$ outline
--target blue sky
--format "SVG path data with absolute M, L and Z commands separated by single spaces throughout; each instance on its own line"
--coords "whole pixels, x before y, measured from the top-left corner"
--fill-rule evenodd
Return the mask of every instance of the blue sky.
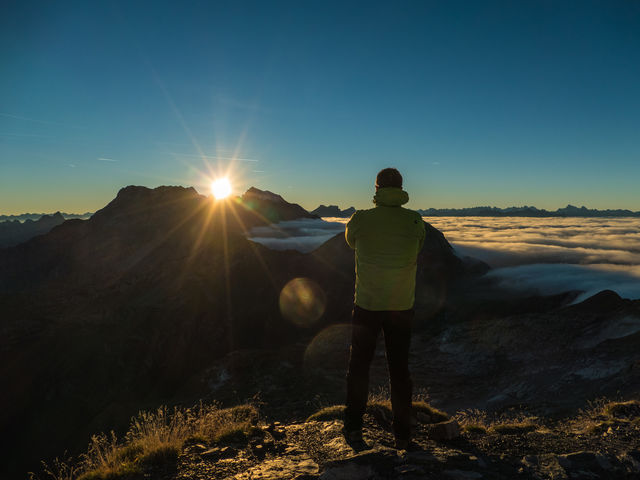
M 92 211 L 108 203 L 123 185 L 193 185 L 205 194 L 210 177 L 229 170 L 238 194 L 251 185 L 276 192 L 312 210 L 321 202 L 368 208 L 375 174 L 381 167 L 396 166 L 404 175 L 413 208 L 530 205 L 552 209 L 571 203 L 593 208 L 640 208 L 640 1 L 399 2 L 3 2 L 0 35 L 0 214 L 34 211 Z

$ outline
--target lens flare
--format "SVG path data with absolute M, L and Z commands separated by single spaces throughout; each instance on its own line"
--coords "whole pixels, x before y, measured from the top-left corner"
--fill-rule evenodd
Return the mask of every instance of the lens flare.
M 216 179 L 216 180 L 212 182 L 211 186 L 211 190 L 216 199 L 221 199 L 225 198 L 231 194 L 232 190 L 230 182 L 227 177 Z
M 320 318 L 325 311 L 326 301 L 326 297 L 320 286 L 312 280 L 307 278 L 294 278 L 285 285 L 280 294 L 279 303 L 281 312 L 283 316 L 293 323 L 302 326 L 310 326 Z
M 333 369 L 341 371 L 345 371 L 348 364 L 351 335 L 351 324 L 336 324 L 328 327 L 323 330 L 314 337 L 305 350 L 304 357 L 304 363 L 305 367 L 312 368 L 320 367 L 326 369 Z

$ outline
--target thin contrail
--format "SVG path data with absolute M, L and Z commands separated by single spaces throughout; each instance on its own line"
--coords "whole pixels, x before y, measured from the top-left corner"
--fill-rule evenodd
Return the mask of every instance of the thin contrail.
M 260 161 L 257 159 L 245 158 L 231 157 L 227 157 L 215 155 L 205 155 L 191 154 L 175 152 L 166 152 L 164 153 L 170 155 L 181 156 L 199 158 L 210 160 L 232 160 L 237 161 L 256 162 Z
M 68 127 L 75 128 L 84 128 L 84 127 L 53 121 L 43 120 L 26 117 L 12 114 L 4 112 L 0 112 L 0 116 L 10 118 L 27 121 L 37 123 L 51 125 L 55 125 Z

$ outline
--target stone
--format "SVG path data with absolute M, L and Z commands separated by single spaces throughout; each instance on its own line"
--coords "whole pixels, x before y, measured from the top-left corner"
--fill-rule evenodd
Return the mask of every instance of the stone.
M 409 461 L 414 463 L 423 464 L 430 464 L 434 463 L 439 462 L 439 459 L 431 453 L 426 451 L 418 450 L 420 451 L 409 451 L 406 456 Z
M 455 470 L 446 470 L 442 473 L 450 478 L 457 480 L 470 480 L 479 479 L 483 477 L 481 473 L 471 471 Z
M 214 461 L 225 458 L 231 458 L 237 456 L 237 451 L 230 447 L 226 446 L 221 448 L 219 447 L 214 447 L 199 454 L 204 459 Z
M 188 446 L 186 449 L 187 452 L 192 453 L 200 453 L 205 451 L 209 449 L 206 445 L 199 443 Z
M 410 473 L 419 474 L 424 474 L 425 472 L 423 468 L 417 465 L 407 464 L 406 464 L 394 468 L 394 473 L 395 471 L 398 475 L 402 475 Z
M 291 457 L 283 457 L 265 461 L 245 471 L 230 478 L 234 480 L 252 480 L 256 479 L 269 480 L 287 480 L 291 479 L 304 480 L 318 479 L 317 475 L 319 468 L 317 464 L 309 457 L 305 455 Z
M 572 469 L 577 470 L 581 470 L 598 471 L 602 470 L 609 471 L 612 467 L 611 462 L 604 455 L 586 451 L 582 451 L 558 456 L 558 463 L 566 470 Z
M 372 478 L 374 474 L 374 471 L 371 465 L 360 465 L 356 463 L 346 463 L 341 465 L 337 465 L 326 469 L 319 478 L 322 480 L 368 480 Z
M 430 426 L 427 431 L 427 435 L 430 439 L 438 441 L 442 441 L 451 440 L 456 438 L 460 436 L 460 430 L 458 422 L 454 418 L 446 421 L 437 423 Z
M 625 453 L 621 455 L 620 460 L 626 463 L 630 464 L 631 469 L 635 470 L 636 472 L 640 472 L 640 450 L 636 449 L 637 450 L 632 450 Z

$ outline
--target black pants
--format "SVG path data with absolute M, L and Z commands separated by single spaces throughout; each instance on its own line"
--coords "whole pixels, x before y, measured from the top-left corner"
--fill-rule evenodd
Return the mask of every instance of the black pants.
M 410 423 L 412 387 L 408 365 L 412 321 L 414 310 L 396 311 L 369 311 L 354 305 L 352 324 L 352 336 L 349 366 L 347 377 L 347 398 L 344 424 L 347 431 L 362 430 L 362 418 L 365 411 L 368 395 L 370 364 L 374 354 L 378 333 L 383 330 L 390 377 L 391 396 L 393 415 L 393 428 L 396 438 L 409 440 L 410 436 Z

